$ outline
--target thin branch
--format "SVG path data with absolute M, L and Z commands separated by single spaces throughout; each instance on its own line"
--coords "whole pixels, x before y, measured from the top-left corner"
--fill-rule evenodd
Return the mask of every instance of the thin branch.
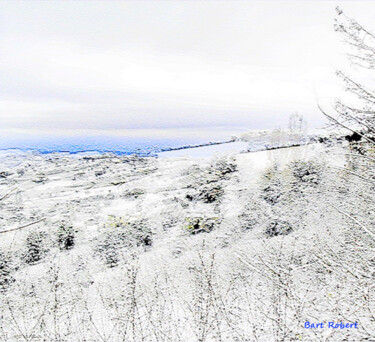
M 7 230 L 0 231 L 0 234 L 9 232 L 18 230 L 29 227 L 30 226 L 34 225 L 43 221 L 47 219 L 45 218 L 43 218 L 39 220 L 28 224 L 20 227 L 14 228 Z
M 325 112 L 321 107 L 322 106 L 318 105 L 319 110 L 327 117 L 336 124 L 352 132 L 357 134 L 367 141 L 368 142 L 372 144 L 374 144 L 374 141 L 371 140 L 361 133 L 347 126 L 340 122 L 336 119 L 330 115 Z
M 368 234 L 375 240 L 375 234 L 368 229 L 361 223 L 349 214 L 346 213 L 342 211 L 333 205 L 329 203 L 327 203 L 340 213 L 344 215 L 350 219 L 358 225 Z

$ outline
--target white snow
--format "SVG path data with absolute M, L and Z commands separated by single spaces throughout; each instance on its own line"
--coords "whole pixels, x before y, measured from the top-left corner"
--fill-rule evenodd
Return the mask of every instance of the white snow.
M 244 143 L 231 143 L 237 150 L 230 154 L 228 144 L 191 149 L 195 155 L 185 156 L 186 150 L 166 152 L 158 158 L 141 158 L 110 155 L 71 156 L 66 154 L 1 153 L 1 171 L 5 176 L 0 179 L 0 200 L 0 250 L 7 258 L 13 280 L 0 295 L 0 339 L 7 340 L 39 339 L 77 341 L 121 340 L 138 341 L 244 341 L 311 340 L 328 338 L 326 331 L 316 332 L 302 328 L 305 320 L 361 320 L 361 330 L 330 332 L 335 340 L 350 338 L 358 339 L 372 335 L 371 315 L 364 308 L 361 292 L 352 293 L 353 285 L 364 291 L 371 282 L 366 276 L 372 270 L 369 237 L 333 207 L 345 212 L 356 212 L 356 218 L 368 226 L 372 213 L 367 217 L 360 215 L 359 198 L 348 198 L 348 190 L 365 196 L 368 188 L 341 170 L 347 163 L 343 148 L 329 149 L 321 144 L 257 152 L 239 153 Z M 25 264 L 24 254 L 32 251 L 27 239 L 36 232 L 44 232 L 43 245 L 47 250 L 35 264 Z M 61 225 L 72 226 L 76 232 L 73 249 L 60 250 L 57 244 L 58 230 Z M 285 222 L 293 228 L 290 234 L 270 237 L 269 228 L 280 229 Z M 206 232 L 194 234 L 194 221 L 203 225 L 214 222 Z M 45 220 L 10 233 L 5 231 L 41 220 Z M 149 230 L 152 244 L 143 239 Z M 225 153 L 211 153 L 216 149 L 224 149 Z M 114 260 L 114 267 L 109 267 L 108 260 Z M 356 256 L 360 248 L 367 253 Z M 367 209 L 370 213 L 373 207 L 366 202 Z M 373 310 L 373 301 L 368 306 Z

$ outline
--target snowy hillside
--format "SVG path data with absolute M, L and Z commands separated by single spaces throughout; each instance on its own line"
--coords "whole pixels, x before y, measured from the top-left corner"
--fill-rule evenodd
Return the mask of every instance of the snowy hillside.
M 363 253 L 358 263 L 357 249 L 374 249 L 367 242 L 369 235 L 358 228 L 354 231 L 345 213 L 358 208 L 347 195 L 351 187 L 359 187 L 354 183 L 337 181 L 339 171 L 347 162 L 342 148 L 328 148 L 321 144 L 278 150 L 196 158 L 183 157 L 147 158 L 119 156 L 108 154 L 97 155 L 37 154 L 17 152 L 3 152 L 1 156 L 0 279 L 0 340 L 7 341 L 230 341 L 339 340 L 344 340 L 345 336 L 365 338 L 374 333 L 373 302 L 366 302 L 365 293 L 371 294 L 369 272 L 375 272 L 372 253 Z M 361 321 L 361 327 L 355 331 L 335 329 L 320 331 L 304 329 L 304 321 Z M 372 217 L 360 217 L 366 221 Z

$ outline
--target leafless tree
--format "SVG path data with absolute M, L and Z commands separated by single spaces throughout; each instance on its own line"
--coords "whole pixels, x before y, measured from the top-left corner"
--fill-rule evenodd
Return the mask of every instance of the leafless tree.
M 341 99 L 336 99 L 333 107 L 335 113 L 331 114 L 321 108 L 321 110 L 331 122 L 336 126 L 344 128 L 360 136 L 364 140 L 373 145 L 375 144 L 375 91 L 370 84 L 364 85 L 362 81 L 356 80 L 360 77 L 355 77 L 342 70 L 337 70 L 336 74 L 343 82 L 346 90 L 349 96 L 345 100 Z M 340 35 L 348 48 L 347 55 L 353 69 L 357 71 L 365 71 L 367 75 L 375 70 L 375 34 L 370 31 L 353 19 L 345 15 L 343 11 L 337 7 L 334 28 Z

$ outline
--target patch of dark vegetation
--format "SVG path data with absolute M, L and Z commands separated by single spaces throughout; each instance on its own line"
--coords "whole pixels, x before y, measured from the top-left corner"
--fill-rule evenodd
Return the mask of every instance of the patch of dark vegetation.
M 133 248 L 140 247 L 145 249 L 151 247 L 153 243 L 152 232 L 148 225 L 146 220 L 127 221 L 121 218 L 111 217 L 110 221 L 104 228 L 106 230 L 99 240 L 96 247 L 96 252 L 104 261 L 109 267 L 113 267 L 117 266 L 120 260 L 121 253 L 128 249 Z
M 205 203 L 212 203 L 217 201 L 221 198 L 224 193 L 222 186 L 218 185 L 215 186 L 201 189 L 199 194 L 198 195 L 198 200 L 202 200 Z
M 12 275 L 12 270 L 10 265 L 11 261 L 9 257 L 2 251 L 0 249 L 0 292 L 5 291 L 8 286 L 15 281 Z
M 312 185 L 316 185 L 320 183 L 322 174 L 322 166 L 315 161 L 309 160 L 311 161 L 295 161 L 289 164 L 289 167 L 291 171 L 293 176 L 300 182 L 307 183 Z
M 60 250 L 69 250 L 73 248 L 75 244 L 75 233 L 76 233 L 74 229 L 71 225 L 62 225 L 58 228 L 57 235 L 57 240 Z
M 262 197 L 266 202 L 272 205 L 274 205 L 278 202 L 280 198 L 282 193 L 281 190 L 281 185 L 278 183 L 272 183 L 264 188 L 263 190 Z
M 25 252 L 23 256 L 24 261 L 29 264 L 34 264 L 40 261 L 46 255 L 49 250 L 47 243 L 47 235 L 45 232 L 37 231 L 33 231 L 27 236 L 26 241 L 26 248 Z
M 237 165 L 233 162 L 235 161 L 230 161 L 223 159 L 217 161 L 211 165 L 211 170 L 214 171 L 217 176 L 221 178 L 225 176 L 229 175 L 237 171 Z
M 369 153 L 371 154 L 373 153 L 373 149 L 371 146 L 368 141 L 365 141 L 361 140 L 359 141 L 354 141 L 350 142 L 350 149 L 354 152 L 358 153 L 360 155 L 368 155 Z M 373 139 L 375 143 L 375 138 L 371 138 L 372 141 Z
M 323 137 L 318 137 L 317 140 L 319 143 L 325 143 L 327 140 L 327 138 Z
M 204 203 L 212 203 L 217 202 L 221 198 L 224 193 L 224 191 L 221 185 L 220 184 L 219 184 L 212 185 L 205 185 L 198 189 L 196 191 L 192 193 L 188 193 L 186 196 L 187 199 L 191 201 L 201 201 Z
M 201 217 L 186 217 L 185 220 L 185 230 L 189 232 L 190 234 L 195 235 L 201 233 L 208 233 L 215 229 L 218 225 L 220 223 L 220 219 L 217 217 L 207 217 L 209 218 Z
M 97 244 L 96 251 L 108 267 L 112 268 L 118 265 L 120 258 L 119 252 L 123 246 L 121 244 L 121 239 L 114 233 L 106 233 L 103 239 Z
M 268 237 L 273 237 L 283 235 L 287 235 L 293 231 L 292 227 L 288 222 L 280 220 L 272 220 L 268 225 L 265 232 Z
M 186 199 L 193 201 L 201 201 L 204 203 L 212 203 L 219 202 L 221 198 L 224 194 L 223 181 L 228 180 L 231 174 L 237 171 L 237 167 L 233 160 L 220 159 L 211 164 L 210 166 L 204 169 L 194 166 L 188 169 L 184 174 L 188 176 L 188 183 L 186 187 L 192 189 L 186 196 Z

